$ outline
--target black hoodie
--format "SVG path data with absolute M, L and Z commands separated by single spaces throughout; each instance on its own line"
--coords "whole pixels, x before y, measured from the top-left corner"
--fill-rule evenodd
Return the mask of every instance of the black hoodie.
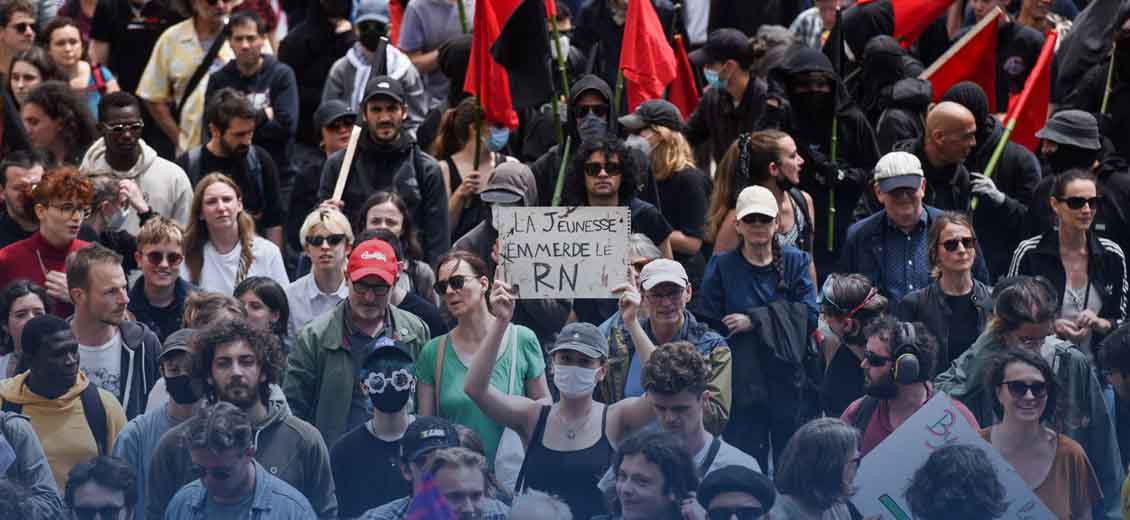
M 299 95 L 299 105 L 297 142 L 316 148 L 321 136 L 313 122 L 313 114 L 321 102 L 323 88 L 332 66 L 337 59 L 342 58 L 357 39 L 353 30 L 337 34 L 323 9 L 321 1 L 309 1 L 303 22 L 292 29 L 279 44 L 278 59 L 292 68 L 297 80 Z
M 602 96 L 610 106 L 613 92 L 605 81 L 595 75 L 589 74 L 581 77 L 571 87 L 566 120 L 564 124 L 564 130 L 570 141 L 570 154 L 574 153 L 579 147 L 581 141 L 577 128 L 575 107 L 583 93 L 594 91 Z M 553 146 L 530 165 L 537 183 L 538 205 L 543 206 L 550 206 L 552 201 L 557 178 L 563 158 L 561 146 Z M 614 121 L 609 111 L 607 121 L 609 125 L 609 133 L 615 133 L 612 126 Z

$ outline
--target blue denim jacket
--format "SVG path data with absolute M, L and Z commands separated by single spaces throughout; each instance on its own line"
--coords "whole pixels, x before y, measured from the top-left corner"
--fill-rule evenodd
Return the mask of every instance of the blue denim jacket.
M 318 517 L 306 498 L 290 485 L 267 472 L 258 462 L 253 460 L 256 473 L 256 483 L 253 493 L 251 520 L 306 520 Z M 176 494 L 166 510 L 165 520 L 206 520 L 207 491 L 198 478 L 181 488 Z

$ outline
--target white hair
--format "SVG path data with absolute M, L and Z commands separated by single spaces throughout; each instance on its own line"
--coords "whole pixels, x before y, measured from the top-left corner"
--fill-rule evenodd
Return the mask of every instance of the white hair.
M 510 512 L 509 520 L 573 520 L 573 515 L 568 505 L 556 497 L 540 491 L 530 489 L 515 497 Z

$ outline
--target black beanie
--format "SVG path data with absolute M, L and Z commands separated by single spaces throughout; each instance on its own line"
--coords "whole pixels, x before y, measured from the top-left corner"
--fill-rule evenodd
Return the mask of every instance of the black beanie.
M 703 508 L 709 508 L 710 502 L 719 495 L 726 492 L 743 492 L 749 494 L 758 500 L 766 511 L 772 508 L 775 500 L 776 493 L 771 481 L 762 474 L 742 466 L 731 465 L 712 471 L 702 480 L 697 493 L 697 498 Z
M 979 128 L 985 120 L 990 115 L 987 96 L 983 89 L 977 84 L 970 81 L 962 81 L 950 87 L 943 95 L 942 101 L 949 101 L 957 103 L 963 106 L 973 113 Z
M 21 346 L 24 353 L 30 356 L 35 354 L 40 348 L 45 341 L 46 337 L 61 331 L 70 329 L 70 325 L 64 320 L 54 315 L 46 314 L 34 318 L 27 322 L 21 334 Z

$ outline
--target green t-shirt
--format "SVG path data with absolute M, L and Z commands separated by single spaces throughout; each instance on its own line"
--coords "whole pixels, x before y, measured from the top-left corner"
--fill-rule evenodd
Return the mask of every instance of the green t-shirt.
M 449 334 L 441 337 L 447 337 L 446 350 L 443 362 L 442 388 L 437 390 L 440 416 L 471 428 L 482 438 L 488 461 L 493 461 L 504 427 L 487 416 L 464 392 L 464 382 L 469 369 L 459 358 L 454 350 L 453 341 Z M 515 345 L 518 349 L 516 357 L 517 365 L 515 373 L 518 380 L 514 385 L 514 394 L 524 395 L 525 383 L 544 374 L 545 364 L 540 344 L 534 332 L 524 326 L 511 325 L 511 334 L 518 334 Z M 418 380 L 434 387 L 436 358 L 440 337 L 432 339 L 424 346 L 415 363 L 416 376 Z M 490 379 L 492 386 L 504 393 L 508 391 L 511 357 L 510 348 L 507 344 L 501 351 Z

